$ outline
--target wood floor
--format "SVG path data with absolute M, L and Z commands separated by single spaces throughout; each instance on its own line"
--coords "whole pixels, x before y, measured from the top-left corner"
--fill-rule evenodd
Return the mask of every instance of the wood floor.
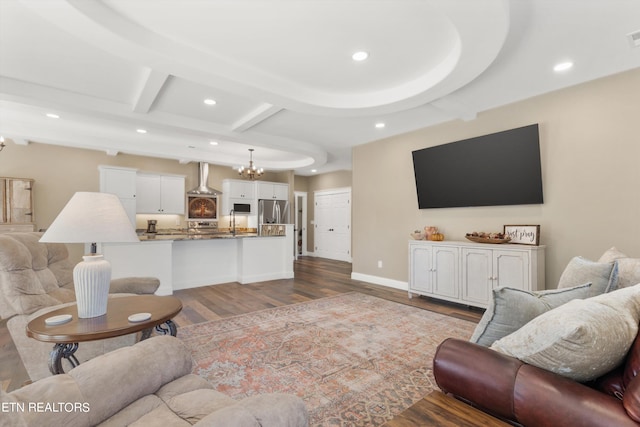
M 183 302 L 183 311 L 174 319 L 179 327 L 275 307 L 307 301 L 348 292 L 355 291 L 445 314 L 451 316 L 477 322 L 483 314 L 481 310 L 420 297 L 408 298 L 407 292 L 351 279 L 351 263 L 311 257 L 302 257 L 294 263 L 295 279 L 278 280 L 249 284 L 231 283 L 177 291 L 173 294 Z M 28 377 L 6 327 L 6 321 L 0 321 L 0 384 L 3 390 L 10 391 L 20 387 L 27 381 Z

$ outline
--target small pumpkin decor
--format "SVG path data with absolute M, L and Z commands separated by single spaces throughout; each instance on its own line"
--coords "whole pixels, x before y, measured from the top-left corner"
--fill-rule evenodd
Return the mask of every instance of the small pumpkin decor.
M 444 239 L 444 235 L 438 231 L 439 232 L 432 233 L 429 238 L 429 240 L 434 241 L 443 241 Z

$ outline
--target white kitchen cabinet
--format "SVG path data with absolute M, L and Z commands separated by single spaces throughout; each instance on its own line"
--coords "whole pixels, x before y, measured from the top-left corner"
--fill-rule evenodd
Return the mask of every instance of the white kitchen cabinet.
M 467 305 L 486 308 L 491 298 L 493 288 L 506 286 L 531 291 L 544 290 L 544 246 L 532 246 L 508 244 L 484 244 L 460 242 L 409 241 L 410 268 L 409 277 L 409 296 L 413 293 L 447 300 Z M 455 247 L 460 253 L 458 261 L 453 261 L 452 256 L 436 255 L 440 249 L 450 250 Z M 451 269 L 455 270 L 456 279 L 450 277 Z
M 115 194 L 120 200 L 133 226 L 135 227 L 136 221 L 136 178 L 137 170 L 130 168 L 124 168 L 108 166 L 99 166 L 100 180 L 100 192 Z
M 136 177 L 137 195 L 137 213 L 146 214 L 171 214 L 184 215 L 185 211 L 185 180 L 184 176 L 174 175 L 165 175 L 145 173 L 138 173 Z
M 234 204 L 249 205 L 250 207 L 250 212 L 241 211 L 236 208 L 236 214 L 247 214 L 256 215 L 257 208 L 256 189 L 256 185 L 255 181 L 251 181 L 228 179 L 223 180 L 222 197 L 222 215 L 229 215 L 230 211 L 234 208 Z
M 236 199 L 255 200 L 255 181 L 233 180 L 227 179 L 229 180 L 223 180 L 223 194 L 227 194 L 229 198 Z
M 284 200 L 288 200 L 289 196 L 289 188 L 288 184 L 271 182 L 257 182 L 257 199 L 259 200 L 263 199 Z
M 410 272 L 411 276 L 410 285 L 410 291 L 414 291 L 419 294 L 430 295 L 449 300 L 457 300 L 459 293 L 459 247 L 421 245 L 410 248 Z

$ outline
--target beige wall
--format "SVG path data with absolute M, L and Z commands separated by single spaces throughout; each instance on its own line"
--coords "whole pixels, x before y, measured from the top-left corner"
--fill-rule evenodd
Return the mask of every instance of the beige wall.
M 501 231 L 504 224 L 541 224 L 541 244 L 546 245 L 547 288 L 555 287 L 562 271 L 572 256 L 580 255 L 596 260 L 607 249 L 614 245 L 631 256 L 640 257 L 640 102 L 637 97 L 640 86 L 640 68 L 629 72 L 527 100 L 480 114 L 477 119 L 468 122 L 456 121 L 357 147 L 353 150 L 353 272 L 403 281 L 408 281 L 408 254 L 407 243 L 411 231 L 427 225 L 439 226 L 448 240 L 464 240 L 464 233 L 474 231 Z M 544 205 L 437 209 L 418 210 L 411 152 L 418 149 L 531 124 L 539 122 L 543 179 Z M 377 260 L 382 260 L 384 268 L 377 268 Z

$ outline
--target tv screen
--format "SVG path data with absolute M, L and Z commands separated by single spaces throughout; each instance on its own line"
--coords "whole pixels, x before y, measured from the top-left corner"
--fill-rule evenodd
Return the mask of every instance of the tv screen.
M 543 199 L 538 124 L 519 128 L 413 151 L 413 158 L 418 204 L 420 209 L 455 207 L 539 204 L 543 203 Z

